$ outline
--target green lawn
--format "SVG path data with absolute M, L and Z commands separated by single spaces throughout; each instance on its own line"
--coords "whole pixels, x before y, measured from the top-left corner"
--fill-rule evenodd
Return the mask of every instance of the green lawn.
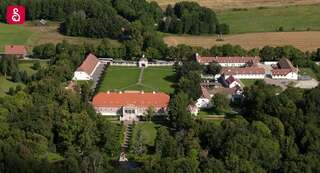
M 158 90 L 168 93 L 172 93 L 174 89 L 173 86 L 172 86 L 175 81 L 175 73 L 173 68 L 171 67 L 150 67 L 146 69 L 145 68 L 143 79 L 143 84 L 157 89 Z
M 33 32 L 29 29 L 21 26 L 22 25 L 9 25 L 1 23 L 0 24 L 0 51 L 3 51 L 4 47 L 4 45 L 11 44 L 21 44 L 26 45 L 28 41 L 28 39 L 32 36 Z
M 116 90 L 121 90 L 125 88 L 129 87 L 136 84 L 138 80 L 140 72 L 140 69 L 136 67 L 124 67 L 110 66 L 108 67 L 107 67 L 104 78 L 103 78 L 99 87 L 100 92 L 101 91 Z
M 133 130 L 132 141 L 134 141 L 136 137 L 137 133 L 138 130 L 141 129 L 142 136 L 144 140 L 144 144 L 148 145 L 149 146 L 154 146 L 154 144 L 156 136 L 157 130 L 161 125 L 153 123 L 154 122 L 140 122 L 135 125 Z
M 103 78 L 99 87 L 99 91 L 118 90 L 136 90 L 141 91 L 139 90 L 148 91 L 160 91 L 170 93 L 174 90 L 172 86 L 174 81 L 174 72 L 172 67 L 149 67 L 144 70 L 142 81 L 139 85 L 138 82 L 140 73 L 140 69 L 136 67 L 127 67 L 109 66 L 106 70 L 105 75 Z
M 232 34 L 254 32 L 265 32 L 274 31 L 278 28 L 282 26 L 284 29 L 284 31 L 291 31 L 293 27 L 296 30 L 301 30 L 305 31 L 308 27 L 311 30 L 320 30 L 320 5 L 310 5 L 306 6 L 296 6 L 282 7 L 264 8 L 260 8 L 249 9 L 246 11 L 235 11 L 233 10 L 223 11 L 217 14 L 220 22 L 230 24 L 230 30 Z

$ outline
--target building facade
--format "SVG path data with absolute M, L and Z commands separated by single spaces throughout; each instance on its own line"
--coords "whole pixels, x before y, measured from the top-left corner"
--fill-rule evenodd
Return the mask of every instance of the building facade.
M 279 79 L 294 80 L 298 80 L 299 75 L 298 74 L 298 68 L 295 68 L 290 61 L 286 58 L 281 58 L 275 67 L 271 72 L 272 72 L 272 78 L 275 79 Z
M 4 52 L 5 55 L 10 55 L 15 56 L 19 58 L 25 58 L 27 55 L 27 50 L 25 46 L 23 45 L 5 45 Z
M 145 115 L 148 109 L 153 109 L 156 116 L 157 115 L 163 115 L 167 114 L 167 109 L 169 102 L 170 98 L 168 94 L 163 93 L 151 92 L 127 91 L 128 92 L 101 92 L 94 96 L 92 104 L 97 113 L 106 116 L 120 116 L 120 121 L 139 121 L 139 119 Z
M 92 80 L 93 79 L 93 75 L 97 68 L 101 63 L 99 59 L 94 55 L 93 54 L 89 54 L 83 62 L 77 69 L 74 73 L 73 80 L 82 81 Z
M 214 77 L 217 79 L 223 75 L 226 77 L 224 78 L 230 78 L 228 77 L 232 76 L 237 79 L 264 79 L 266 75 L 265 69 L 260 67 L 245 67 L 241 68 L 237 67 L 235 68 L 225 67 L 224 69 L 223 67 L 219 74 L 218 74 Z
M 238 56 L 230 57 L 203 57 L 198 54 L 196 54 L 196 61 L 200 64 L 204 65 L 208 65 L 211 63 L 217 63 L 223 67 L 242 67 L 251 66 L 259 63 L 259 58 L 257 57 L 242 57 Z

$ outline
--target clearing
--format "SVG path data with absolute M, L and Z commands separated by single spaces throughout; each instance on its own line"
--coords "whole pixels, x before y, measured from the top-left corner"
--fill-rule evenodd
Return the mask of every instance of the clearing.
M 9 44 L 20 44 L 27 45 L 29 52 L 33 46 L 46 43 L 52 43 L 56 44 L 65 40 L 70 43 L 77 44 L 89 43 L 92 44 L 98 44 L 102 39 L 97 39 L 81 37 L 72 37 L 63 35 L 58 32 L 59 23 L 55 22 L 50 22 L 45 26 L 38 26 L 33 22 L 27 22 L 23 25 L 11 25 L 0 23 L 0 51 L 3 51 L 4 45 Z M 110 40 L 111 45 L 116 47 L 120 45 L 119 41 L 114 40 Z
M 174 77 L 175 73 L 172 67 L 149 67 L 144 69 L 140 84 L 139 82 L 140 68 L 136 67 L 130 67 L 108 66 L 99 86 L 99 91 L 118 90 L 133 90 L 156 91 L 160 91 L 164 92 L 169 93 L 173 92 L 173 87 Z
M 220 10 L 220 9 L 241 8 L 246 8 L 259 7 L 263 6 L 264 7 L 269 6 L 267 7 L 276 6 L 297 5 L 313 4 L 320 3 L 320 0 L 269 0 L 147 0 L 150 1 L 156 1 L 163 8 L 170 4 L 174 4 L 178 2 L 185 1 L 189 1 L 198 2 L 200 5 L 205 6 L 209 8 Z
M 132 138 L 133 143 L 134 143 L 137 137 L 137 134 L 138 130 L 141 130 L 141 134 L 145 145 L 152 146 L 154 146 L 154 142 L 156 137 L 157 129 L 162 126 L 158 124 L 156 124 L 153 122 L 140 122 L 136 124 L 135 125 L 133 129 L 133 133 Z
M 320 47 L 320 32 L 316 31 L 310 31 L 308 32 L 278 32 L 256 33 L 252 33 L 232 35 L 227 35 L 223 37 L 225 41 L 217 41 L 217 36 L 192 36 L 188 35 L 180 36 L 168 36 L 164 38 L 166 43 L 171 46 L 175 46 L 179 44 L 186 44 L 192 46 L 197 46 L 201 47 L 210 48 L 215 45 L 231 44 L 236 45 L 242 45 L 240 46 L 246 49 L 259 48 L 268 45 L 273 46 L 277 46 L 292 45 L 304 51 L 312 51 Z

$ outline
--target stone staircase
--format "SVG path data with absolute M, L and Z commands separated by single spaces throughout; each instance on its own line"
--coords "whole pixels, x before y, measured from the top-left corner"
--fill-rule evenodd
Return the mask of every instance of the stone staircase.
M 132 122 L 124 122 L 125 128 L 124 140 L 121 146 L 122 151 L 119 158 L 119 161 L 122 162 L 128 161 L 128 159 L 126 157 L 126 153 L 128 150 L 130 143 L 130 142 L 132 135 Z

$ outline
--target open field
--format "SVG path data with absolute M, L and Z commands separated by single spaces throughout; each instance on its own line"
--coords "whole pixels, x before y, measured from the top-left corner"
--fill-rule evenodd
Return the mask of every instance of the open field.
M 58 30 L 59 24 L 55 22 L 50 22 L 45 26 L 36 26 L 33 22 L 28 22 L 23 25 L 8 25 L 0 22 L 0 51 L 4 51 L 3 50 L 4 45 L 9 44 L 22 44 L 27 45 L 29 52 L 33 46 L 45 43 L 56 43 L 61 42 L 64 40 L 68 41 L 69 43 L 78 44 L 88 43 L 95 44 L 99 43 L 101 39 L 96 39 L 81 37 L 75 37 L 65 36 L 59 33 Z M 116 47 L 120 45 L 119 41 L 110 40 L 111 44 Z
M 242 79 L 240 80 L 242 84 L 246 87 L 250 87 L 255 84 L 255 82 L 259 79 Z
M 197 2 L 203 6 L 214 9 L 221 9 L 240 8 L 247 8 L 258 7 L 265 6 L 263 7 L 269 6 L 267 7 L 290 5 L 300 5 L 311 4 L 320 3 L 320 0 L 147 0 L 150 1 L 156 1 L 163 8 L 164 8 L 169 4 L 174 4 L 178 2 L 185 1 L 192 1 Z
M 99 91 L 118 90 L 127 90 L 160 91 L 164 92 L 169 93 L 173 92 L 173 87 L 172 87 L 174 80 L 174 72 L 172 67 L 149 67 L 145 69 L 142 78 L 141 83 L 138 83 L 140 73 L 140 69 L 136 67 L 123 67 L 111 66 L 108 67 L 105 75 L 101 82 L 99 87 Z
M 209 48 L 215 45 L 231 44 L 236 45 L 240 45 L 246 49 L 250 49 L 260 47 L 260 48 L 266 45 L 277 46 L 292 45 L 304 51 L 312 51 L 320 47 L 320 32 L 316 31 L 311 31 L 307 32 L 277 32 L 257 33 L 253 33 L 233 35 L 228 35 L 224 36 L 224 41 L 216 41 L 217 37 L 215 36 L 170 36 L 163 38 L 168 45 L 173 46 L 180 44 L 185 44 L 193 46 L 199 46 Z
M 305 5 L 301 6 L 290 6 L 286 7 L 264 8 L 261 9 L 257 8 L 245 10 L 239 10 L 237 11 L 233 10 L 229 10 L 223 11 L 218 13 L 218 17 L 220 22 L 229 24 L 230 28 L 231 34 L 247 33 L 258 32 L 269 32 L 278 31 L 279 27 L 283 27 L 283 31 L 295 31 L 320 30 L 320 5 Z

